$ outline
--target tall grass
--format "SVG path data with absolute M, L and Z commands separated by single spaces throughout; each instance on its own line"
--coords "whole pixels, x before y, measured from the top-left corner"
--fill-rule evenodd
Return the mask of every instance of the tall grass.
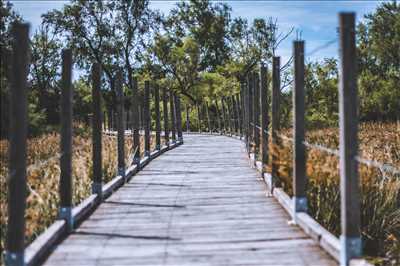
M 28 140 L 27 153 L 27 188 L 28 194 L 27 198 L 26 221 L 26 244 L 30 243 L 56 219 L 58 213 L 59 201 L 59 179 L 60 173 L 58 152 L 59 154 L 60 137 L 58 133 L 49 133 Z M 73 153 L 72 171 L 73 181 L 73 202 L 75 206 L 91 194 L 92 172 L 93 163 L 92 160 L 92 148 L 91 133 L 90 129 L 82 124 L 74 124 Z M 8 140 L 0 140 L 0 161 L 1 165 L 0 172 L 0 227 L 1 233 L 0 250 L 2 255 L 5 245 L 5 235 L 7 228 L 7 220 L 8 216 L 7 209 L 8 148 Z M 116 136 L 111 136 L 103 135 L 102 155 L 103 171 L 103 178 L 104 182 L 110 181 L 117 174 L 117 141 Z M 125 157 L 126 165 L 129 165 L 132 153 L 132 137 L 125 137 Z M 152 140 L 152 150 L 156 144 Z M 141 145 L 141 153 L 143 154 L 143 145 Z
M 361 215 L 362 225 L 361 229 L 363 244 L 364 254 L 370 257 L 373 262 L 380 265 L 400 265 L 400 175 L 390 174 L 375 168 L 360 164 L 359 169 L 361 192 Z M 329 155 L 323 152 L 311 149 L 307 151 L 306 173 L 308 178 L 307 194 L 309 203 L 309 212 L 314 218 L 332 233 L 339 236 L 340 232 L 340 217 L 339 160 L 336 156 Z M 389 163 L 400 170 L 400 123 L 365 123 L 360 126 L 359 139 L 360 145 L 360 156 L 367 159 L 372 159 L 384 163 Z M 270 147 L 271 151 L 276 153 L 278 157 L 279 174 L 284 188 L 291 196 L 292 192 L 292 161 L 293 157 L 292 143 L 283 141 L 280 146 Z M 339 144 L 337 127 L 311 131 L 307 133 L 306 140 L 312 143 L 323 145 L 337 150 Z M 283 130 L 284 135 L 292 137 L 292 130 Z

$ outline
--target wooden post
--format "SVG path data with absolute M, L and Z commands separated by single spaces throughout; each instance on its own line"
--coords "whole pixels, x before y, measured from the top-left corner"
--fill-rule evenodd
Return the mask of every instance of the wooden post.
M 294 68 L 295 80 L 293 98 L 293 109 L 294 113 L 293 117 L 294 129 L 294 139 L 293 148 L 294 152 L 293 161 L 293 189 L 294 195 L 293 193 L 294 212 L 307 212 L 306 177 L 306 158 L 304 142 L 305 138 L 305 104 L 304 81 L 305 70 L 304 65 L 304 41 L 294 41 Z
M 221 115 L 220 112 L 218 105 L 218 101 L 216 100 L 215 100 L 216 116 L 217 116 L 218 130 L 221 135 L 222 133 Z
M 340 146 L 341 208 L 341 226 L 342 230 L 341 237 L 341 265 L 349 265 L 351 259 L 360 257 L 362 254 L 362 249 L 360 233 L 360 202 L 359 189 L 358 166 L 356 158 L 358 154 L 358 122 L 357 111 L 358 107 L 357 92 L 357 68 L 355 26 L 355 13 L 341 13 L 339 17 L 340 23 L 340 63 L 339 103 L 340 121 Z
M 261 173 L 263 179 L 264 175 L 264 168 L 268 163 L 268 133 L 267 135 L 269 125 L 268 110 L 268 87 L 267 74 L 267 70 L 266 66 L 262 64 L 260 68 L 260 96 L 261 118 L 261 127 L 260 125 L 261 131 L 261 155 L 262 169 Z
M 236 94 L 234 97 L 235 104 L 236 120 L 236 131 L 239 136 L 242 136 L 242 123 L 240 115 L 240 94 Z
M 133 81 L 132 96 L 132 107 L 133 111 L 132 114 L 132 118 L 133 126 L 132 124 L 133 136 L 133 148 L 134 152 L 133 157 L 133 164 L 136 164 L 139 168 L 140 160 L 140 133 L 139 118 L 140 110 L 138 98 L 139 97 L 138 92 L 138 88 L 137 79 L 133 77 L 132 83 Z
M 182 114 L 180 102 L 180 98 L 178 95 L 174 94 L 175 113 L 176 119 L 176 125 L 177 129 L 178 141 L 183 144 L 182 124 Z
M 253 138 L 253 131 L 254 133 L 253 126 L 253 91 L 253 84 L 254 86 L 253 79 L 253 75 L 250 73 L 248 77 L 248 116 L 249 122 L 248 121 L 249 126 L 249 130 L 248 132 L 249 138 L 248 137 L 249 144 L 249 154 L 251 153 L 251 149 Z
M 144 96 L 144 112 L 143 117 L 145 136 L 145 147 L 144 156 L 150 157 L 150 129 L 151 125 L 150 108 L 150 85 L 148 80 L 145 81 Z
M 235 97 L 235 95 L 232 95 L 231 98 L 232 114 L 233 122 L 233 126 L 235 135 L 237 134 L 238 130 L 238 122 L 237 107 Z
M 208 104 L 209 103 L 205 102 L 206 113 L 208 126 L 208 130 L 211 134 L 212 130 L 211 127 L 211 123 L 209 113 L 209 109 Z
M 61 142 L 60 151 L 61 155 L 60 160 L 60 184 L 59 188 L 60 194 L 60 199 L 59 218 L 65 220 L 67 225 L 68 231 L 72 231 L 74 225 L 72 217 L 72 189 L 73 185 L 72 176 L 72 118 L 72 109 L 73 97 L 72 90 L 72 50 L 68 49 L 62 50 L 62 61 L 61 104 Z
M 9 170 L 8 193 L 8 222 L 5 259 L 6 266 L 17 265 L 24 265 L 24 244 L 25 228 L 26 190 L 26 168 L 27 126 L 27 79 L 29 64 L 29 24 L 14 23 L 12 34 L 13 39 L 12 48 L 12 60 L 10 98 L 10 118 L 9 147 Z
M 240 90 L 239 96 L 238 96 L 240 100 L 239 103 L 239 110 L 240 110 L 239 114 L 240 120 L 240 134 L 241 140 L 244 136 L 244 131 L 245 119 L 244 115 L 245 117 L 244 111 L 245 113 L 244 104 L 244 98 L 245 82 L 241 81 Z
M 227 115 L 225 99 L 226 98 L 222 97 L 221 102 L 222 110 L 223 114 L 224 126 L 224 134 L 227 134 L 229 131 L 229 125 L 230 127 L 229 119 Z
M 164 126 L 164 132 L 165 144 L 168 148 L 169 146 L 169 125 L 168 106 L 168 94 L 166 89 L 164 86 L 163 91 L 163 108 Z
M 280 57 L 273 57 L 273 67 L 272 80 L 273 84 L 272 89 L 272 131 L 271 129 L 272 135 L 272 143 L 273 145 L 271 174 L 272 178 L 272 184 L 271 191 L 276 187 L 280 187 L 280 184 L 278 176 L 278 167 L 277 163 L 278 159 L 278 146 L 280 142 L 277 135 L 279 128 L 279 113 L 280 91 Z
M 226 103 L 227 115 L 229 123 L 229 127 L 230 135 L 232 136 L 234 133 L 234 119 L 232 109 L 232 103 L 231 98 L 232 97 L 228 96 L 225 101 Z
M 250 152 L 250 135 L 249 137 L 250 131 L 250 125 L 249 106 L 250 106 L 249 97 L 250 87 L 249 80 L 250 82 L 249 75 L 248 76 L 246 85 L 244 89 L 244 107 L 245 127 L 245 141 L 248 154 L 249 156 Z
M 254 106 L 253 118 L 254 128 L 253 126 L 254 143 L 255 147 L 254 148 L 254 154 L 255 158 L 254 162 L 256 165 L 257 156 L 259 155 L 260 145 L 260 93 L 260 88 L 259 77 L 258 73 L 254 73 L 253 85 L 254 91 L 254 95 L 253 93 L 254 98 L 253 102 Z
M 201 123 L 200 110 L 199 106 L 196 102 L 196 107 L 198 119 L 198 131 L 200 134 L 201 130 Z
M 189 119 L 190 120 L 189 105 L 187 103 L 186 108 L 186 131 L 187 133 L 190 132 L 190 123 Z
M 124 114 L 124 97 L 122 83 L 123 76 L 121 70 L 118 70 L 116 77 L 116 84 L 115 84 L 117 100 L 117 131 L 118 163 L 118 175 L 125 177 L 125 147 L 124 142 L 125 130 L 124 121 L 125 123 Z
M 171 90 L 170 93 L 169 97 L 170 101 L 170 106 L 171 112 L 170 110 L 171 120 L 171 127 L 172 139 L 172 143 L 176 143 L 176 111 L 174 103 L 174 94 Z
M 156 150 L 161 150 L 161 134 L 160 107 L 160 103 L 159 105 L 160 100 L 159 93 L 159 89 L 158 85 L 155 84 L 154 88 L 155 106 L 156 124 Z
M 93 166 L 93 174 L 92 193 L 98 195 L 101 200 L 102 196 L 102 143 L 101 120 L 102 120 L 101 115 L 101 67 L 99 63 L 95 63 L 92 67 L 92 87 L 93 109 L 92 140 L 93 150 L 92 154 Z

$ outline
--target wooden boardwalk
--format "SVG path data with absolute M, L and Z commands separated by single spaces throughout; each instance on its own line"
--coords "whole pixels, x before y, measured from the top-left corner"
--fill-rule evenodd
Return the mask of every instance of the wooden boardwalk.
M 186 135 L 185 144 L 164 154 L 152 162 L 129 182 L 110 197 L 73 233 L 57 246 L 44 265 L 67 266 L 94 265 L 337 265 L 337 263 L 297 226 L 288 225 L 289 216 L 273 197 L 266 197 L 266 188 L 255 169 L 251 168 L 242 142 L 225 136 L 196 135 Z

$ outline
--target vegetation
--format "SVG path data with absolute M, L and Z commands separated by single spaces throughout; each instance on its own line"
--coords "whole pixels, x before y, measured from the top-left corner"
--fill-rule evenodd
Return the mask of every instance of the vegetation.
M 359 168 L 361 184 L 361 203 L 362 225 L 361 229 L 365 254 L 374 258 L 373 261 L 377 263 L 387 263 L 384 265 L 398 265 L 400 261 L 400 174 L 392 174 L 383 170 L 361 164 Z M 307 196 L 310 206 L 310 214 L 328 230 L 338 236 L 340 235 L 340 214 L 339 161 L 337 156 L 328 154 L 319 150 L 309 149 L 307 155 L 306 173 L 308 178 Z M 366 123 L 361 125 L 359 134 L 360 148 L 360 157 L 387 163 L 400 169 L 400 122 L 396 123 Z M 293 171 L 292 164 L 292 142 L 283 141 L 281 145 L 270 148 L 278 154 L 279 175 L 283 183 L 284 188 L 291 196 L 292 192 L 292 175 Z M 319 144 L 334 149 L 338 149 L 339 144 L 337 127 L 307 131 L 306 140 L 310 143 Z M 292 130 L 283 130 L 284 135 L 292 138 Z
M 87 127 L 91 110 L 91 65 L 99 62 L 103 70 L 102 94 L 104 111 L 109 118 L 115 111 L 115 82 L 117 70 L 122 68 L 126 111 L 132 107 L 131 95 L 137 78 L 140 98 L 144 80 L 151 80 L 152 84 L 180 94 L 183 101 L 182 106 L 210 105 L 210 115 L 215 118 L 216 113 L 215 100 L 238 93 L 248 74 L 257 71 L 260 64 L 270 64 L 279 46 L 293 34 L 294 28 L 284 32 L 280 31 L 278 21 L 273 18 L 257 18 L 252 22 L 240 17 L 232 18 L 232 10 L 227 4 L 208 0 L 194 0 L 178 2 L 168 15 L 149 8 L 149 0 L 91 1 L 73 0 L 61 10 L 54 10 L 42 15 L 43 23 L 31 37 L 31 60 L 29 80 L 29 164 L 35 165 L 44 160 L 52 159 L 29 170 L 28 224 L 27 236 L 30 241 L 53 220 L 56 214 L 59 169 L 57 162 L 58 139 L 59 119 L 61 49 L 69 48 L 73 50 L 75 67 L 80 75 L 74 82 L 74 120 L 81 121 L 75 129 L 74 176 L 77 188 L 74 200 L 78 202 L 89 194 L 91 146 Z M 364 122 L 360 135 L 362 156 L 399 167 L 399 138 L 400 96 L 400 4 L 393 1 L 380 3 L 379 7 L 358 24 L 357 30 L 359 109 L 360 120 Z M 388 178 L 376 169 L 361 167 L 363 185 L 363 234 L 367 255 L 395 258 L 399 251 L 399 179 Z M 306 64 L 306 117 L 309 141 L 337 148 L 338 105 L 338 62 L 334 57 Z M 339 232 L 339 209 L 337 159 L 315 151 L 310 151 L 307 172 L 310 178 L 309 193 L 312 215 L 335 234 Z M 0 0 L 0 50 L 1 54 L 0 77 L 1 117 L 1 187 L 7 183 L 7 140 L 9 120 L 8 79 L 12 22 L 24 19 L 14 12 L 9 2 Z M 292 60 L 282 63 L 281 102 L 281 127 L 289 127 L 292 120 Z M 104 175 L 109 179 L 115 172 L 115 145 L 113 137 L 105 137 L 105 148 Z M 281 176 L 291 177 L 290 146 L 283 146 L 281 152 Z M 198 130 L 197 112 L 191 107 L 190 117 L 192 130 Z M 6 212 L 6 194 L 3 188 L 0 200 L 2 214 Z M 1 215 L 1 230 L 4 231 L 6 215 Z M 290 179 L 286 179 L 285 188 L 290 188 Z
M 27 158 L 27 192 L 28 190 L 26 217 L 26 243 L 30 243 L 34 239 L 50 225 L 57 218 L 59 202 L 59 183 L 60 171 L 59 162 L 60 158 L 59 154 L 60 138 L 59 134 L 55 132 L 51 132 L 40 136 L 29 139 L 28 143 Z M 88 127 L 81 123 L 75 123 L 74 128 L 72 173 L 74 188 L 73 193 L 73 204 L 77 205 L 91 194 L 92 172 L 93 161 L 92 160 L 92 152 L 91 131 Z M 0 230 L 2 235 L 0 245 L 0 250 L 4 251 L 4 241 L 3 232 L 6 232 L 7 222 L 7 187 L 6 185 L 8 173 L 8 142 L 5 140 L 0 140 L 0 189 L 0 210 L 1 214 L 0 221 Z M 107 182 L 117 175 L 117 141 L 116 136 L 103 135 L 102 155 L 103 171 L 103 181 Z M 132 138 L 125 138 L 125 156 L 126 166 L 131 163 L 133 151 L 132 148 Z M 141 155 L 143 156 L 144 148 L 142 139 L 141 142 Z M 152 138 L 152 151 L 155 147 L 155 138 Z

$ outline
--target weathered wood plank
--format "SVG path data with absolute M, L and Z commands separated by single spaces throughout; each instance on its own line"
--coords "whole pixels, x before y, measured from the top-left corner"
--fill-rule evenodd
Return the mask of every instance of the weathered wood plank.
M 299 227 L 288 225 L 290 217 L 274 198 L 265 196 L 267 190 L 257 171 L 251 168 L 242 141 L 222 136 L 192 135 L 185 135 L 185 145 L 167 153 L 155 160 L 105 201 L 78 229 L 59 245 L 44 265 L 235 265 L 337 265 L 335 261 L 319 247 L 318 243 L 302 231 Z M 209 154 L 213 154 L 212 161 Z

